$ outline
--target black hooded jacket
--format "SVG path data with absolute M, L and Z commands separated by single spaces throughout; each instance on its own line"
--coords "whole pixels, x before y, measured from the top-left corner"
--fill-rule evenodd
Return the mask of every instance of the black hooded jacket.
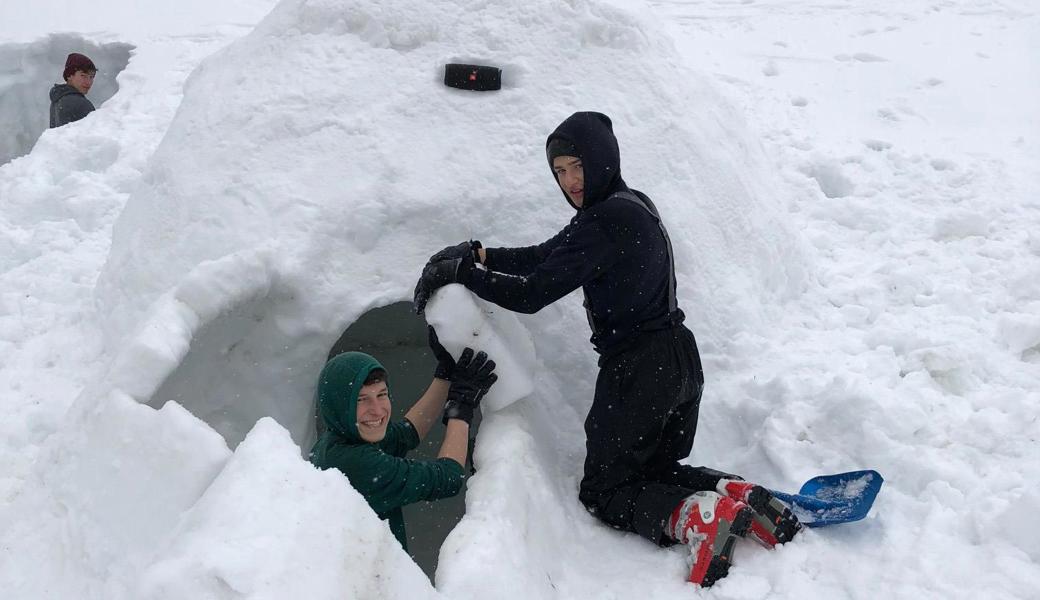
M 579 112 L 566 119 L 546 140 L 562 138 L 579 150 L 584 175 L 583 205 L 562 231 L 541 245 L 517 248 L 486 248 L 485 270 L 476 268 L 460 276 L 461 282 L 482 298 L 512 311 L 533 313 L 580 287 L 584 290 L 593 334 L 591 340 L 598 352 L 605 355 L 613 354 L 630 344 L 639 332 L 664 328 L 682 321 L 682 311 L 670 311 L 668 289 L 674 285 L 666 240 L 657 219 L 639 203 L 615 194 L 631 192 L 621 177 L 618 145 L 608 116 L 593 112 Z
M 84 95 L 69 84 L 55 84 L 50 91 L 50 128 L 58 127 L 81 119 L 96 109 Z

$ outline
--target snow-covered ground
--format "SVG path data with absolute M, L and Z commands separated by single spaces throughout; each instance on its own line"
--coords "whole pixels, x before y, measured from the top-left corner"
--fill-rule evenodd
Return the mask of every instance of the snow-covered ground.
M 136 3 L 106 0 L 77 15 L 61 0 L 0 5 L 0 56 L 24 57 L 21 70 L 0 70 L 0 123 L 32 122 L 31 85 L 44 97 L 70 43 L 81 41 L 112 60 L 118 91 L 85 121 L 44 133 L 30 153 L 0 167 L 0 585 L 4 598 L 400 598 L 676 598 L 1039 597 L 1040 587 L 1040 291 L 1040 11 L 1029 1 L 851 3 L 695 1 L 443 1 L 365 0 L 186 2 L 142 13 Z M 872 514 L 864 522 L 810 531 L 775 552 L 741 544 L 730 576 L 706 592 L 685 584 L 683 554 L 605 528 L 582 510 L 575 496 L 584 452 L 581 427 L 596 370 L 577 296 L 520 321 L 533 343 L 538 371 L 531 396 L 484 415 L 464 518 L 443 546 L 435 590 L 341 476 L 314 471 L 304 460 L 314 380 L 330 345 L 367 310 L 407 299 L 425 256 L 448 243 L 475 236 L 490 245 L 524 245 L 548 238 L 570 216 L 544 164 L 543 137 L 569 113 L 590 108 L 614 117 L 627 181 L 656 199 L 676 243 L 682 305 L 701 344 L 708 381 L 692 463 L 726 468 L 778 488 L 794 488 L 814 474 L 875 467 L 887 478 Z M 479 59 L 505 67 L 504 90 L 484 95 L 448 90 L 436 81 L 443 62 Z
M 786 474 L 870 464 L 888 477 L 872 521 L 806 538 L 802 545 L 808 556 L 763 557 L 755 567 L 735 570 L 725 589 L 762 584 L 763 573 L 783 568 L 803 572 L 798 582 L 767 577 L 761 589 L 831 597 L 860 596 L 879 591 L 901 597 L 1037 597 L 1040 593 L 1040 538 L 1033 514 L 1040 505 L 1040 428 L 1036 408 L 1040 399 L 1040 170 L 1040 78 L 1040 20 L 1029 2 L 851 3 L 820 8 L 807 3 L 655 3 L 671 21 L 679 45 L 689 61 L 715 73 L 763 137 L 779 171 L 800 192 L 784 199 L 791 217 L 814 247 L 812 282 L 798 301 L 780 305 L 771 329 L 734 340 L 709 363 L 733 405 L 719 415 L 737 437 L 706 440 L 717 452 L 743 435 L 767 437 L 747 449 L 746 472 L 779 468 Z M 829 556 L 825 565 L 814 565 L 816 554 Z

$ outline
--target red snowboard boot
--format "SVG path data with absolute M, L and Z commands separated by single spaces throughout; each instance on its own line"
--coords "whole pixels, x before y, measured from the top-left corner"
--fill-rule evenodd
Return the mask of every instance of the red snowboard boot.
M 719 482 L 717 489 L 719 493 L 747 504 L 755 513 L 750 529 L 751 536 L 768 548 L 788 542 L 801 530 L 802 526 L 789 507 L 779 500 L 767 488 L 745 481 L 724 479 Z
M 733 548 L 737 538 L 745 536 L 753 519 L 753 511 L 743 502 L 708 491 L 693 493 L 676 507 L 669 522 L 669 532 L 676 541 L 690 545 L 693 560 L 689 581 L 707 588 L 728 574 Z

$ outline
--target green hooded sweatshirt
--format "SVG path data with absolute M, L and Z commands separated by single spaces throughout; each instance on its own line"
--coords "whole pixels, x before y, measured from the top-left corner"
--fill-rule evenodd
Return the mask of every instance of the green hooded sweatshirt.
M 433 500 L 454 496 L 461 490 L 464 480 L 464 469 L 453 459 L 417 460 L 403 458 L 405 454 L 418 446 L 420 441 L 414 426 L 406 419 L 389 423 L 384 439 L 375 443 L 365 442 L 357 431 L 357 399 L 365 380 L 374 369 L 384 369 L 372 356 L 358 352 L 347 352 L 332 358 L 321 371 L 317 392 L 319 413 L 327 429 L 311 449 L 310 462 L 322 469 L 336 468 L 346 475 L 353 487 L 360 492 L 381 519 L 388 520 L 392 532 L 407 551 L 407 544 L 401 507 L 422 500 Z

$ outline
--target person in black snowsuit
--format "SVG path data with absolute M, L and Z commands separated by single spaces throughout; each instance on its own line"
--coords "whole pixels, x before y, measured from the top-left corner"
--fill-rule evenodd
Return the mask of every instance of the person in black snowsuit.
M 86 56 L 76 53 L 72 53 L 68 55 L 63 75 L 65 84 L 55 84 L 50 91 L 50 128 L 55 128 L 81 119 L 96 109 L 91 101 L 85 97 L 92 85 L 97 70 L 93 62 Z
M 653 203 L 645 194 L 629 188 L 621 176 L 619 150 L 609 117 L 597 112 L 578 112 L 567 119 L 546 139 L 547 158 L 565 198 L 578 212 L 561 232 L 538 246 L 514 248 L 485 248 L 476 240 L 447 247 L 430 258 L 416 287 L 415 308 L 420 313 L 432 291 L 449 283 L 461 283 L 482 298 L 514 312 L 533 313 L 581 287 L 600 369 L 593 402 L 585 423 L 587 453 L 578 497 L 590 512 L 614 528 L 635 532 L 661 546 L 686 541 L 696 546 L 690 580 L 706 587 L 727 573 L 733 543 L 750 529 L 767 546 L 786 541 L 798 529 L 797 519 L 764 488 L 743 482 L 739 477 L 705 467 L 694 467 L 678 462 L 690 455 L 696 431 L 704 377 L 694 335 L 684 324 L 684 313 L 677 305 L 673 256 L 667 232 Z M 703 523 L 702 515 L 714 512 L 719 517 Z

